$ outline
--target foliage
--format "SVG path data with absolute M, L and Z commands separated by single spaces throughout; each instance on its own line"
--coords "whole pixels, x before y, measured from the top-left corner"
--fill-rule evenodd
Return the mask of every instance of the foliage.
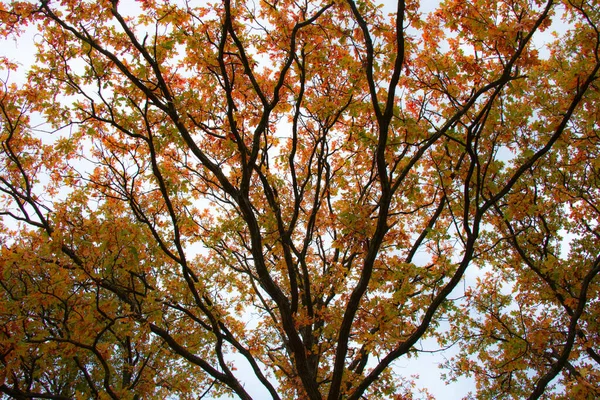
M 418 2 L 400 0 L 390 15 L 370 0 L 224 1 L 211 4 L 169 0 L 120 1 L 43 0 L 3 2 L 0 9 L 0 34 L 11 40 L 35 29 L 36 62 L 19 85 L 8 78 L 26 68 L 4 58 L 0 105 L 0 215 L 0 393 L 16 398 L 194 398 L 229 394 L 250 399 L 246 384 L 261 385 L 274 399 L 409 398 L 418 394 L 411 379 L 394 371 L 394 361 L 418 355 L 418 342 L 428 337 L 457 349 L 447 363 L 448 379 L 472 375 L 480 398 L 554 398 L 587 399 L 600 397 L 600 284 L 600 118 L 598 76 L 600 65 L 600 7 L 592 0 L 444 1 L 431 13 L 421 11 Z M 566 32 L 552 39 L 549 26 L 563 20 Z

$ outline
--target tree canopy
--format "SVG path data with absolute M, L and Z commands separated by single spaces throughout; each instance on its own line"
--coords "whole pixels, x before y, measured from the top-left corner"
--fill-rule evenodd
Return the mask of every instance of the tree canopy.
M 399 0 L 392 12 L 371 0 L 221 0 L 209 3 L 182 0 L 98 1 L 62 0 L 0 2 L 0 36 L 36 53 L 33 66 L 1 57 L 0 114 L 0 393 L 12 398 L 110 398 L 114 399 L 251 397 L 249 385 L 259 386 L 274 399 L 310 399 L 411 398 L 421 396 L 410 375 L 411 360 L 419 355 L 421 340 L 438 340 L 440 350 L 451 348 L 444 367 L 449 381 L 465 376 L 474 379 L 474 398 L 549 398 L 590 399 L 600 397 L 600 89 L 600 8 L 595 0 L 443 0 L 429 13 L 417 1 Z M 408 365 L 406 376 L 393 367 L 398 360 Z M 555 22 L 563 22 L 564 32 L 551 34 Z

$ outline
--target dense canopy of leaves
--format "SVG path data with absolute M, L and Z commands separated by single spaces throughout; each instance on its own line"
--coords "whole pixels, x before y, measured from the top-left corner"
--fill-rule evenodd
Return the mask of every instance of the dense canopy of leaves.
M 66 0 L 16 1 L 0 2 L 0 35 L 36 48 L 35 65 L 19 65 L 17 60 L 1 58 L 0 112 L 0 393 L 15 398 L 194 398 L 229 394 L 248 400 L 250 384 L 275 399 L 410 398 L 419 394 L 409 375 L 399 375 L 393 363 L 418 355 L 420 341 L 428 337 L 453 350 L 446 363 L 449 381 L 465 375 L 474 379 L 473 395 L 480 398 L 554 398 L 587 399 L 600 397 L 600 87 L 600 8 L 595 0 L 445 0 L 428 13 L 415 1 L 399 0 L 392 11 L 369 0 L 224 0 L 209 4 L 193 0 L 94 1 Z M 562 23 L 563 32 L 552 37 L 552 23 Z

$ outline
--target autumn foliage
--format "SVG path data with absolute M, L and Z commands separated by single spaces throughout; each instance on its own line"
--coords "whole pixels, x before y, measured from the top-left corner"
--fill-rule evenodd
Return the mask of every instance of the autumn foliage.
M 140 1 L 45 0 L 0 2 L 0 35 L 37 54 L 33 66 L 5 57 L 0 59 L 0 393 L 12 398 L 110 398 L 115 399 L 252 397 L 251 388 L 275 399 L 312 399 L 409 398 L 427 395 L 414 385 L 409 365 L 428 338 L 429 350 L 450 348 L 445 365 L 448 381 L 465 376 L 474 379 L 473 396 L 481 399 L 600 398 L 600 7 L 595 0 L 447 0 L 427 12 L 414 0 L 381 7 L 370 0 Z M 393 366 L 400 361 L 409 367 L 401 372 Z

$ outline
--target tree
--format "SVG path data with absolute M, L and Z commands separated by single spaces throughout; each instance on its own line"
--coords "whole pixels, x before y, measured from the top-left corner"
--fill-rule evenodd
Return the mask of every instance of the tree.
M 245 383 L 250 379 L 276 399 L 413 398 L 413 382 L 393 369 L 393 362 L 419 355 L 419 342 L 428 337 L 459 350 L 447 361 L 448 377 L 473 376 L 478 398 L 597 398 L 600 394 L 600 252 L 600 89 L 600 7 L 592 0 L 443 1 L 431 14 L 420 11 L 418 2 L 400 0 L 390 15 L 368 0 L 226 1 L 202 5 L 189 1 L 40 1 L 2 3 L 0 31 L 5 39 L 35 28 L 36 61 L 20 85 L 10 81 L 11 71 L 26 68 L 2 58 L 0 181 L 2 209 L 0 273 L 0 392 L 12 398 L 190 398 L 227 395 L 250 399 Z M 550 39 L 549 26 L 563 19 L 566 33 Z M 235 368 L 244 362 L 253 377 L 241 377 Z

